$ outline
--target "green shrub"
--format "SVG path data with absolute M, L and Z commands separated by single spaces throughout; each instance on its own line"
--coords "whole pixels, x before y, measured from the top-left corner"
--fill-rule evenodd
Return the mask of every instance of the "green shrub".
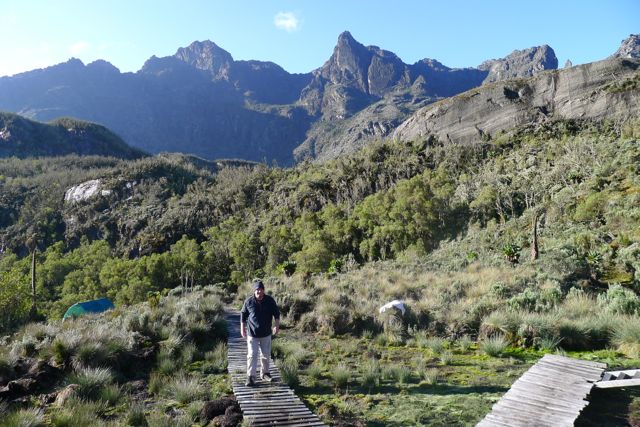
M 599 304 L 603 309 L 612 314 L 635 315 L 640 314 L 640 298 L 631 290 L 617 284 L 610 286 L 606 293 L 599 295 L 597 299 Z

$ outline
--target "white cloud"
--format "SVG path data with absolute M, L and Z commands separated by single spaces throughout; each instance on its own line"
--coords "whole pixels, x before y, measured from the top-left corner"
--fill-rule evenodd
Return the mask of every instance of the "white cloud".
M 90 48 L 90 44 L 84 41 L 78 41 L 69 47 L 69 51 L 74 55 L 79 55 L 85 52 Z
M 300 26 L 300 21 L 296 15 L 292 12 L 278 12 L 274 18 L 274 23 L 277 28 L 284 30 L 288 32 L 292 32 L 298 30 Z

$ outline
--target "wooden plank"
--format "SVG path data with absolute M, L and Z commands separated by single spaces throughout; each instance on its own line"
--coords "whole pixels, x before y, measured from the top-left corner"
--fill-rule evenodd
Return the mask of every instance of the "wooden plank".
M 551 390 L 547 388 L 542 386 L 538 386 L 534 384 L 529 384 L 527 389 L 515 389 L 513 388 L 506 393 L 508 393 L 514 390 L 520 393 L 525 397 L 532 396 L 542 396 L 551 399 L 562 401 L 568 404 L 573 404 L 573 402 L 579 402 L 581 401 L 578 397 L 574 396 L 567 396 L 566 393 L 562 393 L 562 390 L 553 389 Z
M 517 412 L 522 415 L 526 415 L 534 418 L 535 419 L 539 418 L 543 413 L 546 418 L 552 417 L 553 418 L 569 418 L 574 419 L 580 411 L 579 410 L 573 411 L 562 411 L 550 410 L 543 405 L 540 406 L 531 404 L 524 405 L 517 401 L 514 401 L 510 399 L 501 399 L 493 406 L 496 408 L 504 408 L 505 410 Z
M 640 386 L 640 379 L 628 379 L 626 380 L 613 380 L 596 382 L 594 387 L 601 388 L 614 388 L 625 387 Z
M 538 367 L 570 374 L 588 379 L 597 380 L 601 378 L 603 370 L 600 369 L 596 370 L 590 370 L 572 366 L 565 366 L 551 362 L 546 361 L 540 363 L 535 366 L 539 366 Z
M 560 371 L 587 378 L 591 378 L 598 379 L 601 377 L 603 370 L 599 369 L 596 370 L 592 369 L 587 369 L 574 366 L 568 366 L 560 364 L 555 363 L 552 361 L 543 361 L 535 366 L 545 367 L 549 369 L 554 369 Z
M 580 396 L 584 396 L 589 393 L 583 393 L 583 390 L 578 391 L 574 390 L 575 391 L 559 388 L 539 380 L 533 376 L 524 376 L 517 380 L 521 383 L 529 384 L 533 384 L 540 387 L 544 387 L 558 395 L 572 396 L 575 395 L 576 397 Z
M 550 359 L 555 360 L 574 365 L 579 365 L 601 369 L 607 369 L 607 364 L 605 363 L 592 361 L 588 361 L 581 359 L 570 358 L 568 357 L 551 354 L 546 354 L 542 360 L 546 360 Z
M 581 391 L 586 390 L 587 392 L 593 387 L 593 383 L 588 382 L 584 379 L 582 382 L 562 381 L 562 379 L 558 379 L 547 376 L 535 372 L 531 372 L 527 371 L 522 375 L 521 379 L 527 379 L 531 381 L 538 381 L 548 386 L 562 390 L 565 390 L 569 393 L 573 393 L 574 390 L 579 390 Z
M 503 398 L 507 398 L 512 400 L 521 402 L 523 405 L 531 402 L 534 404 L 546 404 L 552 407 L 564 408 L 567 410 L 572 410 L 576 409 L 580 410 L 586 406 L 587 402 L 583 401 L 578 402 L 576 401 L 573 402 L 569 401 L 554 399 L 546 399 L 542 397 L 530 394 L 525 395 L 517 392 L 513 393 L 511 389 L 508 393 L 503 396 Z
M 601 378 L 606 365 L 601 363 L 586 361 L 553 355 L 546 355 L 521 376 L 492 408 L 491 412 L 484 417 L 477 425 L 482 426 L 527 426 L 531 425 L 540 426 L 572 426 L 575 420 L 588 403 L 586 399 L 597 381 Z
M 576 416 L 582 410 L 583 406 L 577 407 L 565 407 L 554 405 L 550 401 L 543 402 L 531 400 L 525 401 L 516 398 L 510 397 L 505 396 L 501 401 L 510 402 L 523 408 L 529 408 L 533 411 L 538 415 L 540 414 L 540 410 L 544 410 L 544 413 L 551 412 L 555 414 L 563 414 L 567 415 Z
M 271 426 L 275 425 L 282 426 L 294 426 L 317 427 L 324 426 L 326 425 L 317 420 L 280 420 L 276 423 L 268 421 L 264 422 L 258 421 L 253 422 L 249 425 L 256 426 Z

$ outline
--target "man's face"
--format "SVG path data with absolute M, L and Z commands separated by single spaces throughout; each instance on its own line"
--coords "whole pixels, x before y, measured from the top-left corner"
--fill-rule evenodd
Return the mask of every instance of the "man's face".
M 254 293 L 255 297 L 259 300 L 263 300 L 262 299 L 264 296 L 264 292 L 265 294 L 264 288 L 259 288 L 254 291 Z

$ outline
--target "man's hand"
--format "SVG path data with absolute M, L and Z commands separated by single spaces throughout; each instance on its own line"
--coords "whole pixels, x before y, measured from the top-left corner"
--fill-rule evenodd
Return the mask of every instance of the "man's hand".
M 273 328 L 273 335 L 276 335 L 279 331 L 279 322 L 276 322 L 275 326 Z
M 242 338 L 246 338 L 246 326 L 243 322 L 241 325 L 241 334 Z

